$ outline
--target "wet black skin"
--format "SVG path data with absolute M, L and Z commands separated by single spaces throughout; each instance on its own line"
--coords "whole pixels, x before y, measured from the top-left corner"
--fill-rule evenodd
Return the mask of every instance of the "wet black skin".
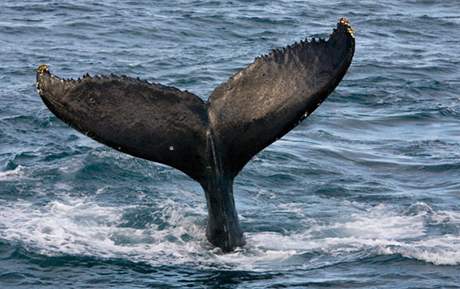
M 239 223 L 233 195 L 233 180 L 253 156 L 288 132 L 317 108 L 341 81 L 351 63 L 355 46 L 353 33 L 346 19 L 341 19 L 328 40 L 303 41 L 258 58 L 250 65 L 234 75 L 226 82 L 218 86 L 206 102 L 189 92 L 124 76 L 108 76 L 92 77 L 87 75 L 77 80 L 65 80 L 51 74 L 45 64 L 37 69 L 37 89 L 47 107 L 59 118 L 74 128 L 98 141 L 127 154 L 171 166 L 182 171 L 202 185 L 206 196 L 208 211 L 207 239 L 214 245 L 228 252 L 245 243 Z

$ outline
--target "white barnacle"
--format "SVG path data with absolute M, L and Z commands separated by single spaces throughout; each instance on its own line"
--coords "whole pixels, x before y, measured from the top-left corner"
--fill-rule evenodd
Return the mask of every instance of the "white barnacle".
M 169 150 L 172 151 L 174 150 L 174 147 L 173 146 L 169 146 Z
M 354 38 L 355 37 L 354 32 L 354 31 L 350 26 L 348 29 L 347 27 L 347 32 L 348 32 L 350 36 Z

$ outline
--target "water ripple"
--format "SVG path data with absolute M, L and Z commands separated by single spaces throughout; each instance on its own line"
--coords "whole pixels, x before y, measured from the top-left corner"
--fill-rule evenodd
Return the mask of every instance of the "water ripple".
M 456 288 L 459 282 L 460 248 L 460 208 L 459 204 L 460 146 L 459 48 L 460 8 L 457 0 L 351 1 L 211 1 L 180 0 L 174 1 L 47 1 L 30 0 L 1 2 L 0 38 L 2 61 L 0 71 L 0 170 L 0 287 L 15 288 L 43 287 L 112 288 L 304 288 L 309 287 L 358 288 Z M 306 37 L 327 37 L 340 16 L 349 16 L 356 31 L 357 47 L 353 65 L 338 88 L 312 116 L 289 134 L 256 156 L 236 179 L 235 194 L 241 220 L 248 242 L 247 246 L 228 255 L 209 246 L 204 236 L 206 221 L 205 201 L 200 186 L 175 169 L 126 156 L 100 145 L 67 127 L 48 111 L 35 93 L 34 70 L 39 63 L 48 63 L 56 74 L 76 78 L 87 72 L 127 74 L 189 90 L 206 99 L 216 86 L 259 55 Z

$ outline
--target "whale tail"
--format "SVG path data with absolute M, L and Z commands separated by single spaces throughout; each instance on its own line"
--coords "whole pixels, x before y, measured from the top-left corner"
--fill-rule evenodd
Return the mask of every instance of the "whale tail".
M 207 237 L 210 242 L 226 252 L 244 244 L 233 197 L 233 180 L 252 157 L 288 132 L 314 111 L 335 88 L 343 77 L 351 63 L 355 45 L 353 33 L 347 19 L 341 19 L 328 40 L 303 41 L 260 57 L 247 67 L 235 74 L 226 82 L 217 87 L 207 102 L 189 92 L 124 76 L 86 76 L 77 80 L 65 80 L 51 74 L 46 64 L 37 68 L 37 90 L 47 107 L 59 118 L 77 130 L 102 143 L 127 154 L 171 166 L 182 171 L 201 184 L 205 192 L 208 208 L 208 218 Z

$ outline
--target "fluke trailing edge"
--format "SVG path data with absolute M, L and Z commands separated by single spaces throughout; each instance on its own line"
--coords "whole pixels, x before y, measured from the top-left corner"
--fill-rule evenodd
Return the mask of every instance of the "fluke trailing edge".
M 79 131 L 98 141 L 127 154 L 168 165 L 180 170 L 201 184 L 206 196 L 208 211 L 207 239 L 224 251 L 230 251 L 244 244 L 243 234 L 240 228 L 233 195 L 233 180 L 253 156 L 288 132 L 314 111 L 335 88 L 343 77 L 351 63 L 355 47 L 354 35 L 348 21 L 342 17 L 328 40 L 302 41 L 257 58 L 252 64 L 235 74 L 226 82 L 218 86 L 206 102 L 189 92 L 124 76 L 104 76 L 92 77 L 87 75 L 77 80 L 64 80 L 50 73 L 46 65 L 41 65 L 37 70 L 37 89 L 44 102 L 55 115 Z

